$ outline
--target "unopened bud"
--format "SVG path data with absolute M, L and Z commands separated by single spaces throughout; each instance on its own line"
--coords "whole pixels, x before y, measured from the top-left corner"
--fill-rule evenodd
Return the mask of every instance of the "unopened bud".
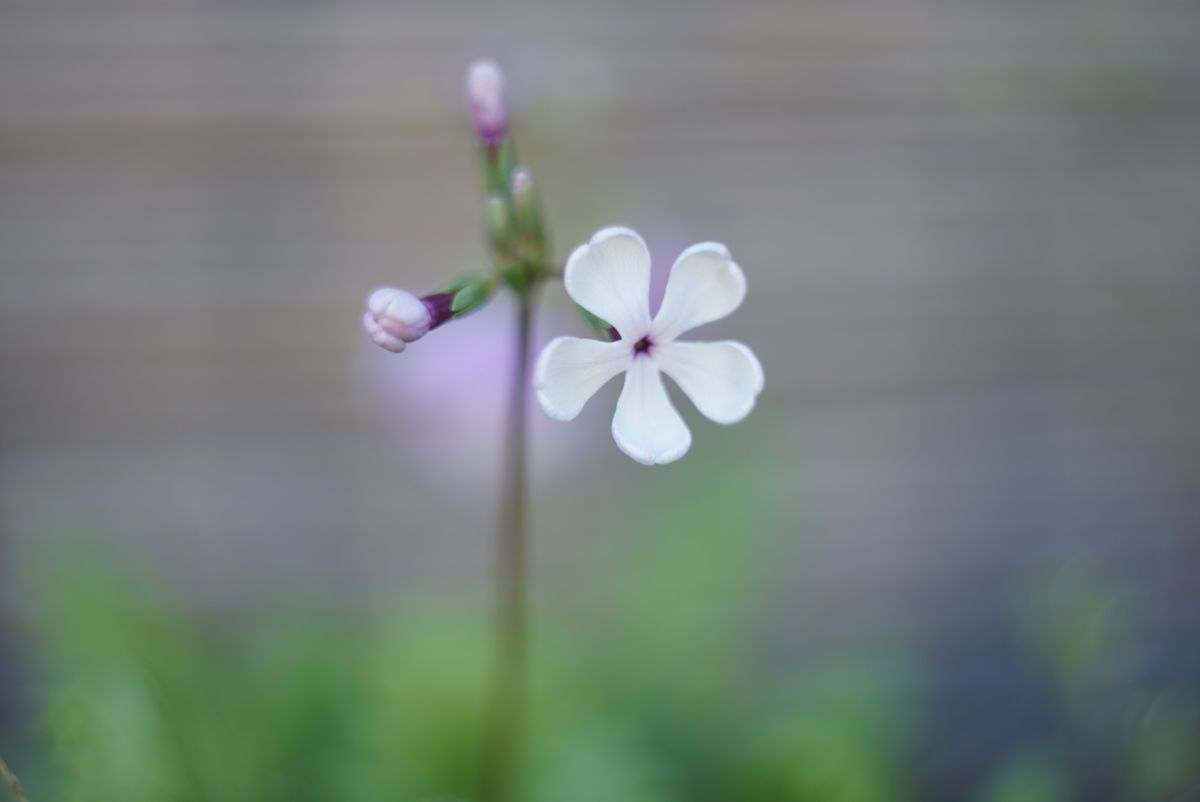
M 520 203 L 521 199 L 532 195 L 533 183 L 531 174 L 527 168 L 523 166 L 515 168 L 510 180 L 510 191 L 515 203 Z
M 536 235 L 540 229 L 540 211 L 532 177 L 528 169 L 524 167 L 519 167 L 514 170 L 510 180 L 510 192 L 513 208 L 513 213 L 518 229 L 524 233 Z
M 507 130 L 507 113 L 504 76 L 498 64 L 490 59 L 481 59 L 472 63 L 467 74 L 466 89 L 472 120 L 482 142 L 490 148 L 494 148 L 504 140 Z
M 424 336 L 434 325 L 434 311 L 426 301 L 406 291 L 393 288 L 381 288 L 372 293 L 367 302 L 367 309 L 363 317 L 363 326 L 372 341 L 384 349 L 397 353 L 403 352 L 406 344 L 417 340 Z
M 504 250 L 509 240 L 511 220 L 508 205 L 503 197 L 496 195 L 491 195 L 485 202 L 485 224 L 488 241 L 495 250 L 500 251 Z

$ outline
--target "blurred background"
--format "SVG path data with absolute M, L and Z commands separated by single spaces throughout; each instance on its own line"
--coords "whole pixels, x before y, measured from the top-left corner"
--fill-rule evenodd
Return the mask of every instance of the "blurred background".
M 475 785 L 511 306 L 501 300 L 394 356 L 371 348 L 359 327 L 363 298 L 384 283 L 424 291 L 483 263 L 479 176 L 460 83 L 472 57 L 494 55 L 509 73 L 518 152 L 538 181 L 560 259 L 600 226 L 631 224 L 649 241 L 661 280 L 678 251 L 698 239 L 726 241 L 750 279 L 746 305 L 708 334 L 750 342 L 766 366 L 767 389 L 747 423 L 718 428 L 681 403 L 696 440 L 683 462 L 651 471 L 620 455 L 607 433 L 617 382 L 569 426 L 534 413 L 534 717 L 523 798 L 532 802 L 1200 800 L 1200 7 L 1186 0 L 763 0 L 643 3 L 272 0 L 0 0 L 0 748 L 39 800 L 468 800 Z M 539 340 L 584 330 L 560 289 L 548 290 L 539 318 Z

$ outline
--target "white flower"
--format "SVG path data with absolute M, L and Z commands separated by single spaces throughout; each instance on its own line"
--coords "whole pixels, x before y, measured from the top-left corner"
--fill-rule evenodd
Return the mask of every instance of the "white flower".
M 611 379 L 624 371 L 625 381 L 612 423 L 612 434 L 619 448 L 640 464 L 665 464 L 680 458 L 690 447 L 692 435 L 667 395 L 661 374 L 668 374 L 707 418 L 729 425 L 747 417 L 764 385 L 762 366 L 748 347 L 736 341 L 681 342 L 676 339 L 686 331 L 729 315 L 741 304 L 745 294 L 745 276 L 724 245 L 708 242 L 691 246 L 680 255 L 672 267 L 664 297 L 657 314 L 652 317 L 649 310 L 650 254 L 639 234 L 625 227 L 603 229 L 572 253 L 565 268 L 564 281 L 567 293 L 580 306 L 610 323 L 622 337 L 614 343 L 560 336 L 545 347 L 535 368 L 534 385 L 541 406 L 550 417 L 566 421 L 577 416 L 589 398 Z

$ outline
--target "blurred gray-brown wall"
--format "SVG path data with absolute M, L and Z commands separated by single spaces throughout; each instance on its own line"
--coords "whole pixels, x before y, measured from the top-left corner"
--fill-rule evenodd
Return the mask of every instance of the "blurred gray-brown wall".
M 540 184 L 560 254 L 604 224 L 633 224 L 650 242 L 660 270 L 692 240 L 727 241 L 751 280 L 747 305 L 719 331 L 752 343 L 767 367 L 768 393 L 745 429 L 720 430 L 695 419 L 699 465 L 746 440 L 769 445 L 771 475 L 791 489 L 782 526 L 806 546 L 780 641 L 798 647 L 900 631 L 940 655 L 947 710 L 1015 692 L 1000 649 L 1014 579 L 1041 566 L 1096 561 L 1129 580 L 1163 644 L 1197 638 L 1200 610 L 1200 5 L 1179 0 L 811 0 L 520 3 L 119 0 L 5 0 L 0 6 L 0 600 L 10 623 L 25 614 L 17 563 L 60 538 L 87 535 L 159 565 L 196 604 L 236 608 L 298 583 L 350 600 L 429 574 L 464 584 L 486 577 L 497 439 L 480 436 L 471 452 L 425 443 L 403 424 L 407 360 L 369 352 L 356 323 L 365 293 L 383 283 L 424 290 L 483 261 L 477 179 L 459 88 L 464 65 L 481 53 L 498 57 L 512 80 L 517 139 Z M 607 439 L 608 388 L 566 456 L 553 450 L 562 428 L 538 422 L 538 538 L 551 541 L 579 498 L 617 492 L 633 470 Z M 1162 647 L 1149 670 L 1185 676 L 1200 670 L 1195 649 Z M 560 293 L 549 293 L 541 339 L 577 326 Z M 505 330 L 502 304 L 462 324 L 479 339 Z M 1020 709 L 994 712 L 995 732 L 1025 726 Z M 438 340 L 420 342 L 428 367 Z

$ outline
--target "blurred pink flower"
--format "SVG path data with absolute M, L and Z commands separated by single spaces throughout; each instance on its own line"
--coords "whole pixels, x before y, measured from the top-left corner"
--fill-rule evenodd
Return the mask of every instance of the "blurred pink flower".
M 359 374 L 363 385 L 405 457 L 419 464 L 424 471 L 442 480 L 477 483 L 482 489 L 493 483 L 500 468 L 502 433 L 510 401 L 515 309 L 510 298 L 502 296 L 477 313 L 442 326 L 419 348 L 411 349 L 399 360 L 372 348 L 360 349 Z M 533 440 L 532 472 L 536 475 L 561 470 L 572 452 L 591 447 L 595 440 L 577 431 L 563 431 L 536 413 L 531 391 L 529 415 Z M 543 305 L 538 315 L 543 328 L 555 330 L 583 326 L 576 318 L 554 319 L 552 310 Z

